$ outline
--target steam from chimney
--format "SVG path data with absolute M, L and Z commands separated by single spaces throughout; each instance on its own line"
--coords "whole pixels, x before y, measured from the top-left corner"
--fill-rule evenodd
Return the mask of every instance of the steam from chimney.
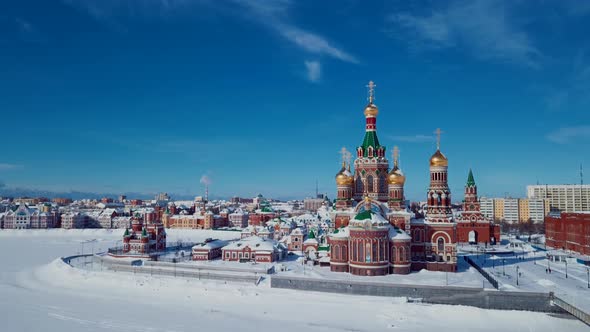
M 206 186 L 207 186 L 211 185 L 212 182 L 208 175 L 202 175 L 202 177 L 200 179 L 200 183 Z

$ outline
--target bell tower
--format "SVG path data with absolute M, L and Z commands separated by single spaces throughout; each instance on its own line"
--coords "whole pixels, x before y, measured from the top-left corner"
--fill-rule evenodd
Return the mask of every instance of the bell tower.
M 364 111 L 365 119 L 365 135 L 361 146 L 357 147 L 356 153 L 357 157 L 354 163 L 354 192 L 353 197 L 355 201 L 360 202 L 365 195 L 374 200 L 386 203 L 388 199 L 387 173 L 389 168 L 388 162 L 385 156 L 386 147 L 380 144 L 377 134 L 376 127 L 377 116 L 379 112 L 378 107 L 374 104 L 375 96 L 375 83 L 371 81 L 367 84 L 368 92 L 368 100 L 369 102 Z

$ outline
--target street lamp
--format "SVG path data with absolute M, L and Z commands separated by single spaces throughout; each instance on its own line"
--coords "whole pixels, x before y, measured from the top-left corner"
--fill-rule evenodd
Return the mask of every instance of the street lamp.
M 503 274 L 505 277 L 505 259 L 503 258 L 502 260 Z
M 567 263 L 567 258 L 565 261 L 565 270 L 566 274 L 565 272 L 566 278 L 568 278 Z
M 590 287 L 590 268 L 587 267 L 587 275 L 588 279 L 588 283 L 587 285 L 589 289 Z
M 516 283 L 518 287 L 519 284 L 519 266 L 516 266 L 516 278 L 517 276 Z

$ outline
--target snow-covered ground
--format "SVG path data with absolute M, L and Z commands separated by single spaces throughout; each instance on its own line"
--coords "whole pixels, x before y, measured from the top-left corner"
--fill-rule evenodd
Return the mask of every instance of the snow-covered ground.
M 460 257 L 458 259 L 459 273 L 448 273 L 423 270 L 405 275 L 394 274 L 383 276 L 376 276 L 368 278 L 364 276 L 355 276 L 348 273 L 331 272 L 329 267 L 303 265 L 300 260 L 295 259 L 294 256 L 288 256 L 288 261 L 281 263 L 287 271 L 281 272 L 282 269 L 277 267 L 275 270 L 280 274 L 291 274 L 300 277 L 323 278 L 343 280 L 372 281 L 399 284 L 429 285 L 436 286 L 443 286 L 447 285 L 452 286 L 483 288 L 493 288 L 493 286 L 476 270 Z
M 408 304 L 402 299 L 293 291 L 268 288 L 267 284 L 259 286 L 167 277 L 158 277 L 120 273 L 85 271 L 72 268 L 56 258 L 81 252 L 82 241 L 95 239 L 95 250 L 113 245 L 120 237 L 120 231 L 112 232 L 98 230 L 78 231 L 57 231 L 42 231 L 0 232 L 0 260 L 3 264 L 0 274 L 0 317 L 3 331 L 140 331 L 144 332 L 212 330 L 217 331 L 398 331 L 453 330 L 492 331 L 502 330 L 517 331 L 584 331 L 588 328 L 577 320 L 560 318 L 540 313 L 488 310 L 466 307 L 436 305 Z M 208 237 L 224 238 L 226 232 L 184 231 L 169 231 L 170 239 L 181 238 L 187 241 L 199 241 Z M 83 251 L 89 251 L 87 242 Z
M 500 283 L 500 289 L 505 290 L 543 292 L 553 292 L 562 299 L 578 307 L 586 312 L 590 312 L 590 269 L 572 260 L 567 266 L 568 275 L 566 279 L 566 267 L 565 262 L 549 262 L 546 258 L 546 251 L 536 251 L 528 253 L 520 253 L 516 256 L 495 256 L 485 255 L 485 263 L 483 255 L 473 255 L 472 258 L 494 276 Z M 517 266 L 519 274 L 517 286 Z M 550 266 L 552 273 L 547 273 Z

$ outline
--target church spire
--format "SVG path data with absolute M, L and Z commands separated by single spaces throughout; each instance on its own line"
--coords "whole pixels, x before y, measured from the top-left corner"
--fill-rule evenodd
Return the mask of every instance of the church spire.
M 471 187 L 476 185 L 475 182 L 473 174 L 471 169 L 470 168 L 466 186 Z

